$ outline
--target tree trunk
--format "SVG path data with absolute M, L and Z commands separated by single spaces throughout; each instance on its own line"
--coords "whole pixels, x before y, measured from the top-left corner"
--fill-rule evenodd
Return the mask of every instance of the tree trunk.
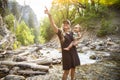
M 48 57 L 39 59 L 28 61 L 26 62 L 35 63 L 40 65 L 44 64 L 42 65 L 49 64 L 53 63 L 53 62 L 52 58 L 46 58 Z
M 0 65 L 4 65 L 13 66 L 17 66 L 25 68 L 29 68 L 42 71 L 48 71 L 49 67 L 49 66 L 38 65 L 34 63 L 23 62 L 19 62 L 7 61 L 0 61 Z
M 47 72 L 36 71 L 24 70 L 18 70 L 17 73 L 19 75 L 24 75 L 28 76 L 35 75 L 45 75 L 46 73 Z

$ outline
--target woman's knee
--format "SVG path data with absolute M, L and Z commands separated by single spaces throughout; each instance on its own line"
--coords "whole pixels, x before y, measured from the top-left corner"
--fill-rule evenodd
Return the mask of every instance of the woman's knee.
M 64 70 L 64 74 L 68 75 L 69 74 L 69 70 Z

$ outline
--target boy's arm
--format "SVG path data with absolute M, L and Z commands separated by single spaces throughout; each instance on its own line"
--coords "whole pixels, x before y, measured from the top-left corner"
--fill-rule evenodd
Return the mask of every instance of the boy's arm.
M 82 36 L 80 32 L 78 32 L 78 37 L 75 39 L 80 40 Z
M 74 41 L 74 46 L 77 46 L 80 41 L 80 40 L 82 36 L 80 32 L 78 32 L 78 37 L 76 39 L 78 40 Z

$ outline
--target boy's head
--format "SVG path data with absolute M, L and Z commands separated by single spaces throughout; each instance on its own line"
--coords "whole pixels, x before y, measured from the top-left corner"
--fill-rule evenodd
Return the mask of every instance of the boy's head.
M 75 25 L 73 30 L 76 32 L 80 32 L 81 31 L 80 26 L 78 23 L 77 25 Z

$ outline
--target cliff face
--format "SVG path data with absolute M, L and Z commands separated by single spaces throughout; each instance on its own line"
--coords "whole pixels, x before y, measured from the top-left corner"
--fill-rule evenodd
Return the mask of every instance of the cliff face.
M 13 13 L 14 16 L 18 16 L 17 15 L 23 19 L 21 20 L 24 20 L 28 26 L 29 24 L 29 18 L 31 17 L 30 14 L 32 14 L 32 18 L 33 20 L 34 26 L 38 26 L 38 23 L 36 15 L 33 10 L 29 5 L 24 5 L 26 6 L 20 5 L 20 4 L 16 2 L 16 3 L 10 0 L 9 0 L 8 5 L 8 9 L 9 9 L 11 13 Z M 14 11 L 14 6 L 17 8 L 15 10 L 17 11 L 15 12 L 19 14 L 15 14 Z

